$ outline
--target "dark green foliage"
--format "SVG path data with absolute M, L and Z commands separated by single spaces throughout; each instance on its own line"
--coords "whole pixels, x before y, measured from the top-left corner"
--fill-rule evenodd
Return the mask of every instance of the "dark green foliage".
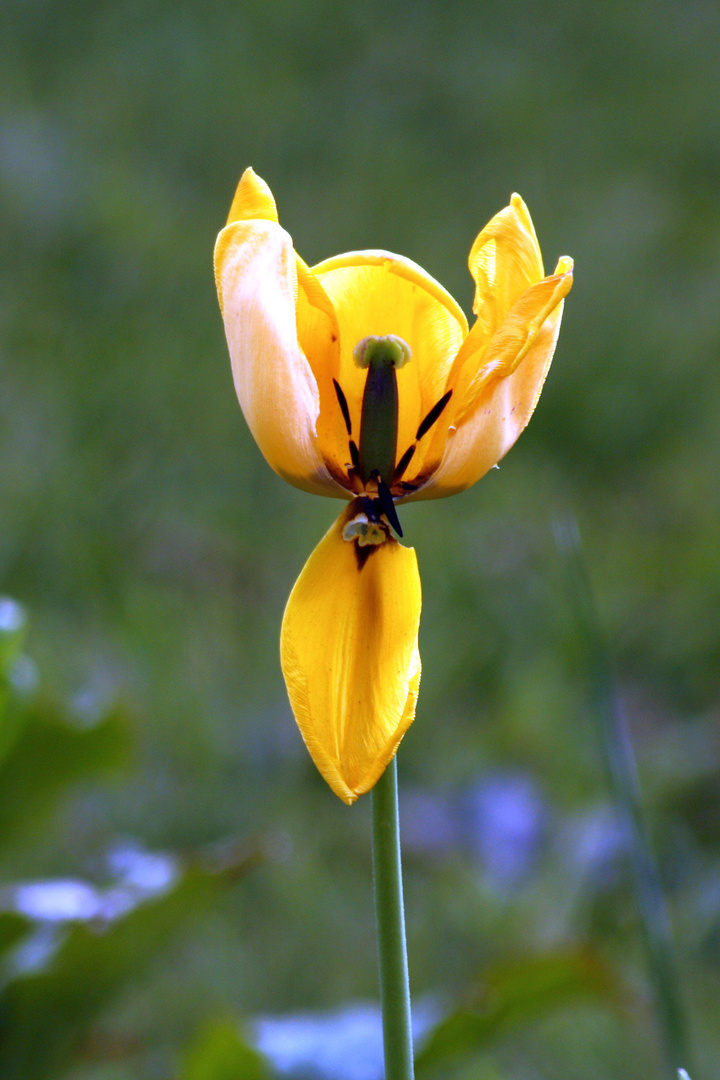
M 134 912 L 108 926 L 87 924 L 74 926 L 44 971 L 16 978 L 0 995 L 0 1075 L 12 1080 L 33 1076 L 37 1080 L 56 1076 L 80 1048 L 80 1040 L 115 997 L 142 977 L 145 970 L 157 958 L 180 931 L 187 931 L 191 919 L 213 907 L 230 882 L 238 879 L 238 865 L 219 872 L 218 868 L 189 867 L 176 887 L 160 899 L 143 904 Z
M 81 779 L 111 771 L 129 763 L 130 742 L 127 725 L 121 711 L 109 713 L 103 722 L 86 730 L 71 726 L 53 705 L 43 704 L 30 706 L 23 714 L 22 731 L 3 762 L 0 771 L 0 859 L 6 860 L 8 856 L 3 849 L 18 841 L 18 832 L 25 830 L 37 831 L 45 817 L 55 804 L 62 789 Z
M 417 1077 L 446 1075 L 445 1070 L 459 1059 L 472 1058 L 492 1048 L 498 1038 L 509 1034 L 564 1006 L 589 998 L 617 1007 L 620 1001 L 616 980 L 600 957 L 589 952 L 576 951 L 530 958 L 521 961 L 500 963 L 484 972 L 480 989 L 475 991 L 474 1000 L 464 1008 L 450 1015 L 435 1028 L 418 1053 L 416 1060 Z
M 179 1080 L 266 1080 L 268 1075 L 267 1068 L 258 1054 L 250 1048 L 241 1036 L 236 1023 L 229 1021 L 215 1021 L 208 1025 L 201 1033 L 188 1051 Z
M 30 924 L 29 920 L 18 914 L 11 912 L 2 912 L 0 915 L 0 957 L 16 944 L 27 934 Z
M 13 960 L 13 949 L 22 950 L 43 925 L 9 909 L 0 912 L 0 1074 L 8 1080 L 55 1078 L 67 1069 L 107 1007 L 141 979 L 144 972 L 200 914 L 212 910 L 229 887 L 259 862 L 258 846 L 227 847 L 210 858 L 186 857 L 164 889 L 150 899 L 126 889 L 122 896 L 123 909 L 56 928 L 54 940 L 45 933 L 48 946 L 44 959 L 28 965 Z M 119 711 L 109 711 L 90 727 L 78 727 L 61 709 L 34 696 L 26 698 L 13 687 L 13 671 L 21 661 L 25 626 L 23 610 L 2 600 L 18 627 L 0 628 L 0 683 L 6 691 L 0 712 L 0 724 L 12 723 L 13 738 L 0 763 L 0 862 L 11 868 L 14 846 L 33 840 L 71 785 L 97 783 L 99 776 L 129 767 L 130 736 L 127 723 Z M 263 1076 L 257 1055 L 244 1048 L 238 1037 L 230 1058 L 227 1037 L 220 1047 L 214 1072 L 208 1071 L 206 1080 L 223 1080 L 222 1063 L 243 1060 L 249 1069 L 235 1076 L 258 1080 Z M 4 902 L 9 904 L 16 891 L 9 883 Z

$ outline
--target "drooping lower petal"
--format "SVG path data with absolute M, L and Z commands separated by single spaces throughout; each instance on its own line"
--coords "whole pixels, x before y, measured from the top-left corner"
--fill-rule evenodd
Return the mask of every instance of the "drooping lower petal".
M 233 222 L 220 233 L 215 250 L 215 269 L 218 292 L 230 354 L 236 391 L 246 420 L 266 460 L 278 474 L 296 486 L 318 494 L 343 494 L 329 473 L 318 448 L 317 425 L 320 408 L 318 385 L 298 342 L 296 322 L 296 261 L 290 236 L 274 221 L 257 219 Z
M 353 502 L 340 516 L 310 557 L 292 591 L 285 612 L 281 636 L 281 660 L 292 709 L 313 761 L 334 792 L 349 805 L 375 785 L 414 717 L 421 670 L 418 643 L 421 591 L 415 551 L 398 544 L 392 537 L 360 547 L 354 527 L 345 532 L 354 538 L 346 540 L 342 536 L 358 507 Z

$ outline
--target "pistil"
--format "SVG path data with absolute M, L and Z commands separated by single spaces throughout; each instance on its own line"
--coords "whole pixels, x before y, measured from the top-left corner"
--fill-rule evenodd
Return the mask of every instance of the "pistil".
M 404 340 L 394 335 L 365 337 L 356 346 L 353 354 L 357 366 L 367 369 L 367 376 L 362 400 L 358 471 L 364 485 L 372 479 L 383 481 L 388 486 L 392 483 L 396 457 L 398 422 L 398 392 L 396 371 L 411 359 L 411 350 Z

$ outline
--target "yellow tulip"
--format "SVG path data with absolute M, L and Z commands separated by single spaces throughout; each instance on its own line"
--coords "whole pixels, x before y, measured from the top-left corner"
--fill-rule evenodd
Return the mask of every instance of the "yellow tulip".
M 226 227 L 219 234 L 215 250 L 215 276 L 239 401 L 250 429 L 268 463 L 284 479 L 305 490 L 350 501 L 311 556 L 290 595 L 281 632 L 281 661 L 293 712 L 313 760 L 333 791 L 348 804 L 372 788 L 383 772 L 414 717 L 421 670 L 417 644 L 422 594 L 415 553 L 394 539 L 402 534 L 395 504 L 455 494 L 475 483 L 509 451 L 535 409 L 556 345 L 564 299 L 572 286 L 572 261 L 565 256 L 547 278 L 528 208 L 518 195 L 477 235 L 468 265 L 475 282 L 474 323 L 470 330 L 463 311 L 439 283 L 409 259 L 380 250 L 343 253 L 310 269 L 294 251 L 291 237 L 279 224 L 273 193 L 251 168 L 240 179 Z

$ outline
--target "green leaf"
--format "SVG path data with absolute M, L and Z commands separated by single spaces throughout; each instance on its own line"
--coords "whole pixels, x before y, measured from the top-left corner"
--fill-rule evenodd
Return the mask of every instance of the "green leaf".
M 125 917 L 102 927 L 89 924 L 73 926 L 47 970 L 20 977 L 5 987 L 0 995 L 0 1075 L 4 1080 L 55 1079 L 69 1063 L 86 1030 L 117 993 L 142 976 L 144 969 L 195 916 L 214 907 L 223 891 L 258 862 L 257 851 L 243 852 L 222 866 L 191 865 L 173 890 L 152 901 L 146 902 Z
M 457 1011 L 438 1025 L 431 1034 L 416 1058 L 416 1069 L 418 1076 L 430 1075 L 434 1069 L 451 1061 L 480 1052 L 510 1030 L 528 1023 L 557 1008 L 582 998 L 592 997 L 608 1001 L 617 998 L 615 980 L 599 957 L 588 948 L 568 953 L 554 954 L 496 966 L 487 971 L 470 1007 Z
M 209 1023 L 188 1051 L 178 1080 L 266 1080 L 269 1074 L 264 1059 L 242 1039 L 236 1024 L 229 1020 L 214 1020 Z
M 6 678 L 12 665 L 20 654 L 27 635 L 27 615 L 23 606 L 10 598 L 5 596 L 0 596 L 0 677 Z
M 27 933 L 32 924 L 26 917 L 12 912 L 0 912 L 0 956 L 19 942 L 22 937 Z
M 10 673 L 20 654 L 25 641 L 27 630 L 27 617 L 24 607 L 7 597 L 0 595 L 0 763 L 17 739 L 22 726 L 23 714 L 14 698 L 10 685 Z
M 91 728 L 80 728 L 69 725 L 54 706 L 38 701 L 29 708 L 16 741 L 0 764 L 0 849 L 15 844 L 15 835 L 20 828 L 39 823 L 52 807 L 59 793 L 72 782 L 120 768 L 129 761 L 131 741 L 129 730 L 123 716 L 117 711 L 110 712 L 102 721 Z

